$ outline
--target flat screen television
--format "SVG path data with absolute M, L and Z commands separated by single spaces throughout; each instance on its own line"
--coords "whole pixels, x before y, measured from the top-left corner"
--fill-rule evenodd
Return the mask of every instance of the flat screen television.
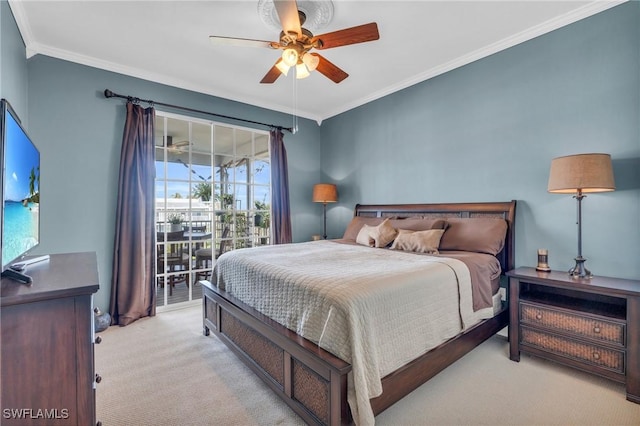
M 18 262 L 31 250 L 39 244 L 40 238 L 39 213 L 40 189 L 40 153 L 22 126 L 20 119 L 12 108 L 8 101 L 1 99 L 1 130 L 0 163 L 2 167 L 2 183 L 0 188 L 2 197 L 2 207 L 0 215 L 1 229 L 1 255 L 2 275 L 26 281 L 29 277 L 20 273 L 20 266 L 14 266 L 14 262 Z

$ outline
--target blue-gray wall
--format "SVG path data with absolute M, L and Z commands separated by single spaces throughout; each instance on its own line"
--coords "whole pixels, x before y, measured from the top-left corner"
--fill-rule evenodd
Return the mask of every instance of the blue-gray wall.
M 0 98 L 8 99 L 13 108 L 20 118 L 23 125 L 28 126 L 27 101 L 27 62 L 25 52 L 25 47 L 8 3 L 6 0 L 0 0 Z
M 551 158 L 581 152 L 606 152 L 613 155 L 617 192 L 590 195 L 583 201 L 583 250 L 588 265 L 596 274 L 640 278 L 640 50 L 640 3 L 630 2 L 325 121 L 320 129 L 313 121 L 301 120 L 298 135 L 284 134 L 289 160 L 294 240 L 303 241 L 322 230 L 321 208 L 310 202 L 311 186 L 322 179 L 339 184 L 340 201 L 328 209 L 329 237 L 340 237 L 357 203 L 501 201 L 517 198 L 517 265 L 535 265 L 537 248 L 549 248 L 552 269 L 569 269 L 576 254 L 575 199 L 545 192 Z M 105 311 L 109 298 L 118 163 L 125 111 L 121 100 L 105 100 L 101 92 L 106 88 L 121 93 L 269 123 L 291 123 L 291 116 L 42 56 L 24 60 L 24 46 L 6 1 L 0 0 L 2 50 L 0 57 L 0 94 L 10 99 L 42 153 L 41 245 L 36 253 L 54 253 L 90 250 L 98 253 L 101 287 L 95 303 Z
M 549 248 L 550 267 L 566 271 L 573 265 L 577 250 L 576 202 L 571 196 L 550 194 L 546 191 L 550 164 L 553 157 L 588 152 L 604 152 L 612 155 L 617 188 L 616 192 L 588 195 L 583 202 L 583 255 L 588 259 L 587 266 L 596 274 L 640 279 L 640 2 L 627 3 L 327 120 L 322 125 L 322 170 L 324 179 L 338 184 L 341 202 L 329 208 L 330 235 L 340 235 L 351 216 L 354 203 L 504 201 L 518 199 L 516 230 L 516 265 L 536 266 L 538 248 Z

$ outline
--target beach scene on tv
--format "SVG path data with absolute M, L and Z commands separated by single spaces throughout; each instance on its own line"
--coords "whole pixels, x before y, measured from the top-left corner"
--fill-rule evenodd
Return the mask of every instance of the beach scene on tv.
M 11 119 L 7 119 L 5 132 L 5 164 L 3 208 L 4 214 L 2 238 L 2 263 L 3 268 L 28 250 L 38 244 L 39 230 L 39 201 L 40 172 L 39 168 L 40 160 L 39 152 L 23 132 L 17 123 Z

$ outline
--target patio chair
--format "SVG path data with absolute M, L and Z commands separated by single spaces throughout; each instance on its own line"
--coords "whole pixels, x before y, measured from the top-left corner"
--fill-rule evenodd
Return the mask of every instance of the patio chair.
M 169 286 L 169 295 L 172 295 L 175 284 L 184 281 L 187 287 L 189 286 L 188 274 L 191 257 L 184 241 L 184 231 L 166 232 L 166 243 L 164 243 L 165 239 L 165 232 L 157 232 L 157 257 L 158 273 L 163 274 L 171 274 L 166 278 Z M 159 284 L 164 288 L 164 280 L 160 277 Z M 184 271 L 184 274 L 173 274 L 172 273 Z
M 195 251 L 195 269 L 208 269 L 204 271 L 196 271 L 195 276 L 194 283 L 196 283 L 200 280 L 204 279 L 205 280 L 209 278 L 213 268 L 212 247 L 207 248 L 201 248 Z M 220 246 L 216 253 L 216 259 L 230 247 L 232 242 L 227 239 L 230 231 L 229 227 L 224 227 L 221 237 Z

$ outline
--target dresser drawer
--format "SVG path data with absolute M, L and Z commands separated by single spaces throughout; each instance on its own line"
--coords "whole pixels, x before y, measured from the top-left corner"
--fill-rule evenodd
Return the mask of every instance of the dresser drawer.
M 625 344 L 625 324 L 600 317 L 586 315 L 579 313 L 574 313 L 564 310 L 558 310 L 551 307 L 522 301 L 520 304 L 521 323 L 525 325 L 531 325 L 557 331 L 568 333 L 576 337 L 586 338 L 618 345 L 624 348 Z
M 621 374 L 625 374 L 625 352 L 622 350 L 618 350 L 578 341 L 537 330 L 532 329 L 525 327 L 521 327 L 520 331 L 521 339 L 521 344 L 534 347 L 581 362 L 608 369 Z

